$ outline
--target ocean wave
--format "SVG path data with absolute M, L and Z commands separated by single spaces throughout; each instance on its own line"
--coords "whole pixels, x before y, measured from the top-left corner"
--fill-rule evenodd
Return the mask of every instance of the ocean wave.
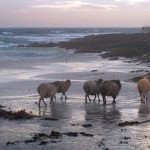
M 12 43 L 8 43 L 0 42 L 0 48 L 4 48 L 13 47 L 17 47 L 18 45 L 19 44 Z
M 5 32 L 5 31 L 1 33 L 4 35 L 11 35 L 15 33 L 11 32 Z
M 51 37 L 45 36 L 30 36 L 22 35 L 18 35 L 20 36 L 16 36 L 13 38 L 20 39 L 26 39 L 27 41 L 36 42 L 41 42 L 45 41 L 46 42 L 51 40 Z

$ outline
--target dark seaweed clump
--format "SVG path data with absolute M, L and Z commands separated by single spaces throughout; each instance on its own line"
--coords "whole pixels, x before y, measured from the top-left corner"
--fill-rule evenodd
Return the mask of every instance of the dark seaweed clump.
M 6 119 L 30 119 L 34 118 L 34 115 L 32 113 L 28 113 L 24 110 L 22 110 L 15 112 L 3 110 L 0 109 L 0 117 L 2 117 Z

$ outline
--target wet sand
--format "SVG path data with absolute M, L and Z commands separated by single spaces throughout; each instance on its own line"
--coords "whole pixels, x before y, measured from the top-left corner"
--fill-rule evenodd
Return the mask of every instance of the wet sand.
M 41 116 L 34 119 L 26 120 L 11 120 L 0 118 L 0 149 L 4 149 L 8 150 L 13 149 L 17 150 L 18 149 L 52 149 L 56 150 L 61 149 L 73 149 L 77 150 L 80 149 L 84 150 L 88 149 L 126 150 L 132 149 L 145 150 L 150 148 L 150 135 L 149 131 L 150 129 L 149 122 L 138 125 L 120 127 L 116 124 L 121 121 L 125 121 L 136 120 L 141 121 L 149 119 L 150 116 L 149 111 L 149 101 L 141 105 L 135 82 L 125 82 L 125 81 L 134 77 L 146 74 L 146 72 L 142 71 L 138 72 L 138 70 L 147 70 L 149 69 L 146 64 L 132 63 L 126 63 L 125 60 L 108 60 L 102 59 L 96 54 L 74 54 L 67 62 L 63 59 L 55 60 L 36 61 L 31 63 L 27 61 L 28 62 L 23 63 L 24 68 L 20 67 L 16 68 L 15 63 L 13 68 L 17 69 L 17 72 L 12 69 L 14 76 L 11 77 L 9 82 L 0 82 L 0 104 L 7 107 L 2 109 L 16 111 L 25 109 L 28 112 L 32 111 L 33 114 Z M 99 104 L 97 101 L 95 103 L 91 102 L 86 104 L 84 100 L 84 93 L 82 87 L 84 81 L 89 80 L 93 80 L 101 78 L 105 80 L 110 79 L 120 79 L 122 84 L 122 88 L 117 100 L 117 104 L 112 106 L 112 98 L 107 96 L 107 103 L 104 107 L 102 100 Z M 36 91 L 37 86 L 42 82 L 46 82 L 58 80 L 65 80 L 69 78 L 72 82 L 71 88 L 68 90 L 67 95 L 69 97 L 66 102 L 60 100 L 61 94 L 56 94 L 57 98 L 54 105 L 49 105 L 49 99 L 46 99 L 47 107 L 43 104 L 41 105 L 40 110 L 37 104 L 39 97 Z M 31 140 L 34 135 L 40 133 L 49 135 L 53 130 L 63 134 L 60 138 L 49 139 L 51 138 L 45 138 L 40 141 L 26 142 L 25 141 Z M 67 132 L 78 133 L 77 136 L 69 136 L 63 133 L 69 133 Z M 44 117 L 55 118 L 57 120 L 43 119 Z M 89 127 L 85 127 L 84 125 L 90 125 Z M 8 63 L 5 68 L 9 67 Z

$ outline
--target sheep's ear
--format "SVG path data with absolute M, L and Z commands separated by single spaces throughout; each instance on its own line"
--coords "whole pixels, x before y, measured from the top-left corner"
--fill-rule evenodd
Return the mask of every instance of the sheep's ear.
M 147 75 L 147 78 L 150 82 L 150 75 Z
M 146 78 L 148 76 L 144 75 L 143 74 L 143 78 Z
M 150 82 L 150 76 L 148 75 L 144 75 L 143 78 L 145 78 L 149 80 Z

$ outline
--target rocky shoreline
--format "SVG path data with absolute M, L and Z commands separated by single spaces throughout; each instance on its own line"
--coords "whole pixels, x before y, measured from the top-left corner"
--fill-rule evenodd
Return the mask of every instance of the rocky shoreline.
M 51 42 L 45 43 L 44 42 L 40 43 L 37 42 L 28 44 L 29 45 L 21 45 L 19 46 L 32 47 L 56 47 L 56 46 L 67 49 L 74 49 L 76 53 L 100 53 L 100 55 L 104 58 L 109 58 L 113 59 L 113 58 L 117 59 L 118 57 L 133 58 L 139 61 L 144 62 L 149 62 L 150 60 L 150 55 L 149 57 L 150 51 L 150 33 L 136 33 L 132 34 L 114 34 L 96 35 L 92 35 L 81 38 L 79 38 L 73 39 L 69 41 L 65 41 L 56 43 Z

